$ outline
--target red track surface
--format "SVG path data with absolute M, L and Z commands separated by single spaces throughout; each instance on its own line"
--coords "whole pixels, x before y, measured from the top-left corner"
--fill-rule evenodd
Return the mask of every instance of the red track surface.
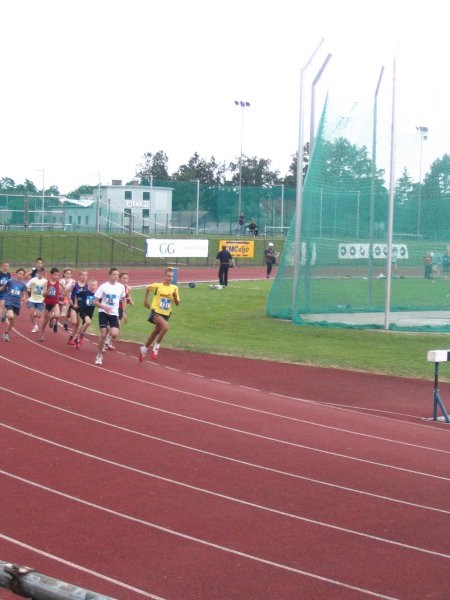
M 432 412 L 433 383 L 332 370 L 161 350 L 158 363 L 138 363 L 136 346 L 119 342 L 117 351 L 106 354 L 103 368 L 92 365 L 97 350 L 90 339 L 78 351 L 67 345 L 65 332 L 48 333 L 46 344 L 37 343 L 24 310 L 9 344 L 0 342 L 0 500 L 0 559 L 30 566 L 50 575 L 119 599 L 155 598 L 180 599 L 321 599 L 386 598 L 447 600 L 450 596 L 450 427 L 425 420 Z M 450 385 L 440 386 L 444 400 L 450 393 Z M 142 282 L 155 279 L 147 271 Z

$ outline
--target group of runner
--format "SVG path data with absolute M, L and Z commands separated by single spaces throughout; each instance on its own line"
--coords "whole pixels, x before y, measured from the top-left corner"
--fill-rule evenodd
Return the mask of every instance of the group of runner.
M 100 334 L 98 338 L 95 365 L 102 365 L 105 350 L 114 348 L 113 343 L 119 334 L 121 322 L 127 323 L 127 305 L 133 305 L 128 273 L 113 267 L 108 271 L 108 280 L 99 286 L 97 280 L 88 278 L 88 271 L 80 271 L 77 279 L 72 279 L 72 268 L 65 268 L 61 278 L 59 269 L 53 266 L 47 274 L 42 257 L 38 257 L 33 268 L 28 273 L 22 268 L 18 268 L 13 277 L 9 271 L 9 262 L 3 262 L 0 273 L 0 322 L 6 322 L 6 327 L 2 337 L 5 342 L 10 342 L 9 335 L 20 312 L 22 302 L 27 304 L 32 325 L 31 332 L 39 335 L 39 342 L 44 342 L 47 328 L 57 333 L 60 324 L 69 333 L 68 344 L 74 346 L 78 349 L 83 342 L 84 335 L 91 324 L 95 307 L 98 311 Z M 151 311 L 148 321 L 155 325 L 145 344 L 140 348 L 139 359 L 142 363 L 150 347 L 150 357 L 156 360 L 161 342 L 168 330 L 168 323 L 172 310 L 172 304 L 178 305 L 180 301 L 178 287 L 172 284 L 173 271 L 169 266 L 164 273 L 164 282 L 149 284 L 146 288 L 144 304 Z M 154 294 L 150 303 L 149 294 Z

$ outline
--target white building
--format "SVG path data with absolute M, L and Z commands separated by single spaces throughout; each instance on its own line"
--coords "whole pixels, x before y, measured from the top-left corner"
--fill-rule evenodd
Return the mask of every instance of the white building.
M 139 181 L 134 181 L 127 185 L 122 185 L 122 180 L 113 180 L 111 185 L 100 185 L 94 189 L 92 195 L 86 196 L 81 196 L 79 201 L 68 201 L 72 206 L 65 206 L 66 222 L 72 230 L 93 231 L 112 231 L 116 232 L 129 231 L 130 225 L 132 230 L 147 233 L 163 231 L 170 227 L 172 215 L 172 188 L 167 188 L 139 185 Z

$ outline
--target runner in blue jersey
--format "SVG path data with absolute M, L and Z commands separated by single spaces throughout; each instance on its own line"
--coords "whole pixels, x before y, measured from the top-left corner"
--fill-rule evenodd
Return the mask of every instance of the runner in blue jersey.
M 15 319 L 20 313 L 21 303 L 23 299 L 25 302 L 28 296 L 26 284 L 22 281 L 25 275 L 25 271 L 22 267 L 16 270 L 16 275 L 7 280 L 6 284 L 0 287 L 0 291 L 6 290 L 5 302 L 6 316 L 8 323 L 5 331 L 3 334 L 3 341 L 9 342 L 9 334 L 14 324 Z
M 2 266 L 0 273 L 0 310 L 1 322 L 4 322 L 6 319 L 6 312 L 4 302 L 6 295 L 6 291 L 2 288 L 11 277 L 11 275 L 9 272 L 9 263 L 5 261 Z

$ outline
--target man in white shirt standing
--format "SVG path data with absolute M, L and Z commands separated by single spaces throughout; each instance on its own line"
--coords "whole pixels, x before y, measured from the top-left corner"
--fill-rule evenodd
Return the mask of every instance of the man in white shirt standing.
M 119 277 L 119 270 L 113 266 L 108 273 L 109 277 L 109 281 L 99 286 L 95 294 L 94 302 L 98 309 L 100 334 L 98 344 L 98 353 L 94 363 L 97 365 L 102 365 L 103 357 L 103 348 L 107 332 L 114 341 L 118 336 L 120 327 L 119 320 L 119 307 L 120 303 L 125 297 L 125 287 L 118 281 Z

